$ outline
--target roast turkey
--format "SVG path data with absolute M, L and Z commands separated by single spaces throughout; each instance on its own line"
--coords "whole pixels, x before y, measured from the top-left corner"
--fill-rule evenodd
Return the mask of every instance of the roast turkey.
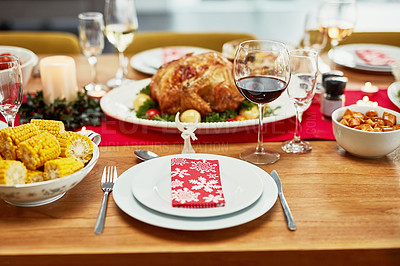
M 244 99 L 237 89 L 234 82 L 232 74 L 232 63 L 217 53 L 211 52 L 201 54 L 188 54 L 176 60 L 167 63 L 161 66 L 151 79 L 150 85 L 151 98 L 158 100 L 161 113 L 174 114 L 184 111 L 188 109 L 196 109 L 203 116 L 213 111 L 222 112 L 230 108 L 237 109 Z

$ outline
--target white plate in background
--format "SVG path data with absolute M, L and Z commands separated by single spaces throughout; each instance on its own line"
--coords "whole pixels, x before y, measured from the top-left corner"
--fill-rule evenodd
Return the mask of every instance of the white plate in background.
M 358 57 L 355 51 L 358 49 L 374 49 L 379 50 L 389 55 L 396 60 L 400 60 L 400 48 L 395 46 L 376 44 L 349 44 L 347 45 L 341 45 L 337 46 L 334 50 L 331 49 L 328 54 L 329 58 L 337 64 L 347 67 L 360 70 L 372 71 L 379 72 L 391 72 L 391 66 L 389 65 L 375 66 L 377 65 L 371 65 L 365 62 L 365 61 Z
M 141 72 L 152 75 L 156 73 L 157 69 L 163 64 L 163 49 L 177 49 L 177 50 L 181 49 L 184 53 L 188 53 L 193 52 L 194 54 L 198 54 L 212 51 L 204 48 L 197 47 L 185 46 L 172 46 L 170 47 L 164 47 L 156 48 L 148 50 L 135 54 L 130 60 L 130 64 L 132 68 Z
M 399 109 L 400 107 L 400 99 L 399 95 L 400 87 L 400 82 L 394 82 L 396 83 L 392 83 L 388 88 L 387 93 L 388 97 L 394 105 L 396 105 Z
M 5 128 L 8 127 L 6 123 L 2 121 L 0 121 L 0 130 Z

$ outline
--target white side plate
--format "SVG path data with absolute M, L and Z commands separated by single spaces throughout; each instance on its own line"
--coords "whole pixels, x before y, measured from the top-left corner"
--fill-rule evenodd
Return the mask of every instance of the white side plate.
M 387 93 L 388 97 L 394 105 L 396 105 L 399 109 L 400 107 L 400 99 L 399 95 L 400 87 L 400 81 L 398 82 L 392 83 L 388 88 Z
M 200 218 L 193 218 L 174 216 L 158 212 L 146 207 L 136 200 L 131 191 L 132 176 L 124 172 L 118 179 L 116 183 L 112 194 L 115 202 L 120 209 L 130 216 L 138 220 L 155 226 L 172 229 L 180 230 L 195 231 L 214 230 L 228 228 L 240 225 L 251 221 L 261 216 L 271 209 L 275 203 L 277 198 L 277 188 L 275 183 L 270 176 L 262 179 L 263 185 L 263 193 L 257 201 L 248 207 L 237 212 L 231 214 L 220 216 Z M 260 174 L 265 170 L 259 168 Z
M 209 217 L 229 214 L 238 211 L 247 207 L 253 203 L 260 197 L 263 190 L 262 178 L 269 178 L 265 171 L 260 172 L 258 167 L 245 161 L 229 157 L 209 154 L 180 154 L 161 157 L 138 164 L 126 171 L 126 175 L 131 175 L 133 178 L 131 186 L 134 197 L 144 205 L 152 209 L 163 213 L 185 217 Z M 197 159 L 218 160 L 219 164 L 221 181 L 226 204 L 222 207 L 192 209 L 172 207 L 171 194 L 171 175 L 170 171 L 172 158 L 184 158 Z

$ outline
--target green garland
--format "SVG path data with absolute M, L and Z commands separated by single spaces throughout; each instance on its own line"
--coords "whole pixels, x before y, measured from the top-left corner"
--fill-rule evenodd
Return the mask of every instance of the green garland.
M 42 91 L 40 91 L 33 95 L 29 94 L 26 95 L 26 101 L 21 106 L 19 112 L 20 117 L 19 124 L 29 123 L 31 119 L 43 119 L 63 121 L 67 130 L 75 130 L 84 126 L 100 126 L 101 120 L 104 115 L 100 107 L 100 101 L 92 98 L 87 95 L 87 93 L 78 92 L 78 96 L 77 100 L 67 103 L 65 99 L 56 99 L 53 104 L 49 105 L 45 104 Z

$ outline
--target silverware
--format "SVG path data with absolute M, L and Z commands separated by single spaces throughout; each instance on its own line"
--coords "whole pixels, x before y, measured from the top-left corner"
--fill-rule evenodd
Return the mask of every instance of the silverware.
M 158 155 L 150 151 L 144 150 L 135 150 L 134 153 L 139 159 L 144 161 L 152 159 L 159 157 Z
M 280 200 L 284 213 L 285 218 L 287 223 L 288 228 L 293 231 L 296 230 L 296 225 L 289 207 L 284 196 L 280 179 L 277 172 L 274 169 L 271 173 L 271 175 L 277 185 L 278 189 L 278 193 Z
M 108 199 L 108 195 L 112 192 L 114 184 L 117 179 L 118 175 L 117 174 L 116 166 L 110 166 L 107 170 L 107 165 L 104 169 L 101 181 L 101 187 L 104 192 L 102 202 L 96 223 L 94 231 L 96 234 L 100 234 L 103 232 L 105 216 L 107 205 Z

